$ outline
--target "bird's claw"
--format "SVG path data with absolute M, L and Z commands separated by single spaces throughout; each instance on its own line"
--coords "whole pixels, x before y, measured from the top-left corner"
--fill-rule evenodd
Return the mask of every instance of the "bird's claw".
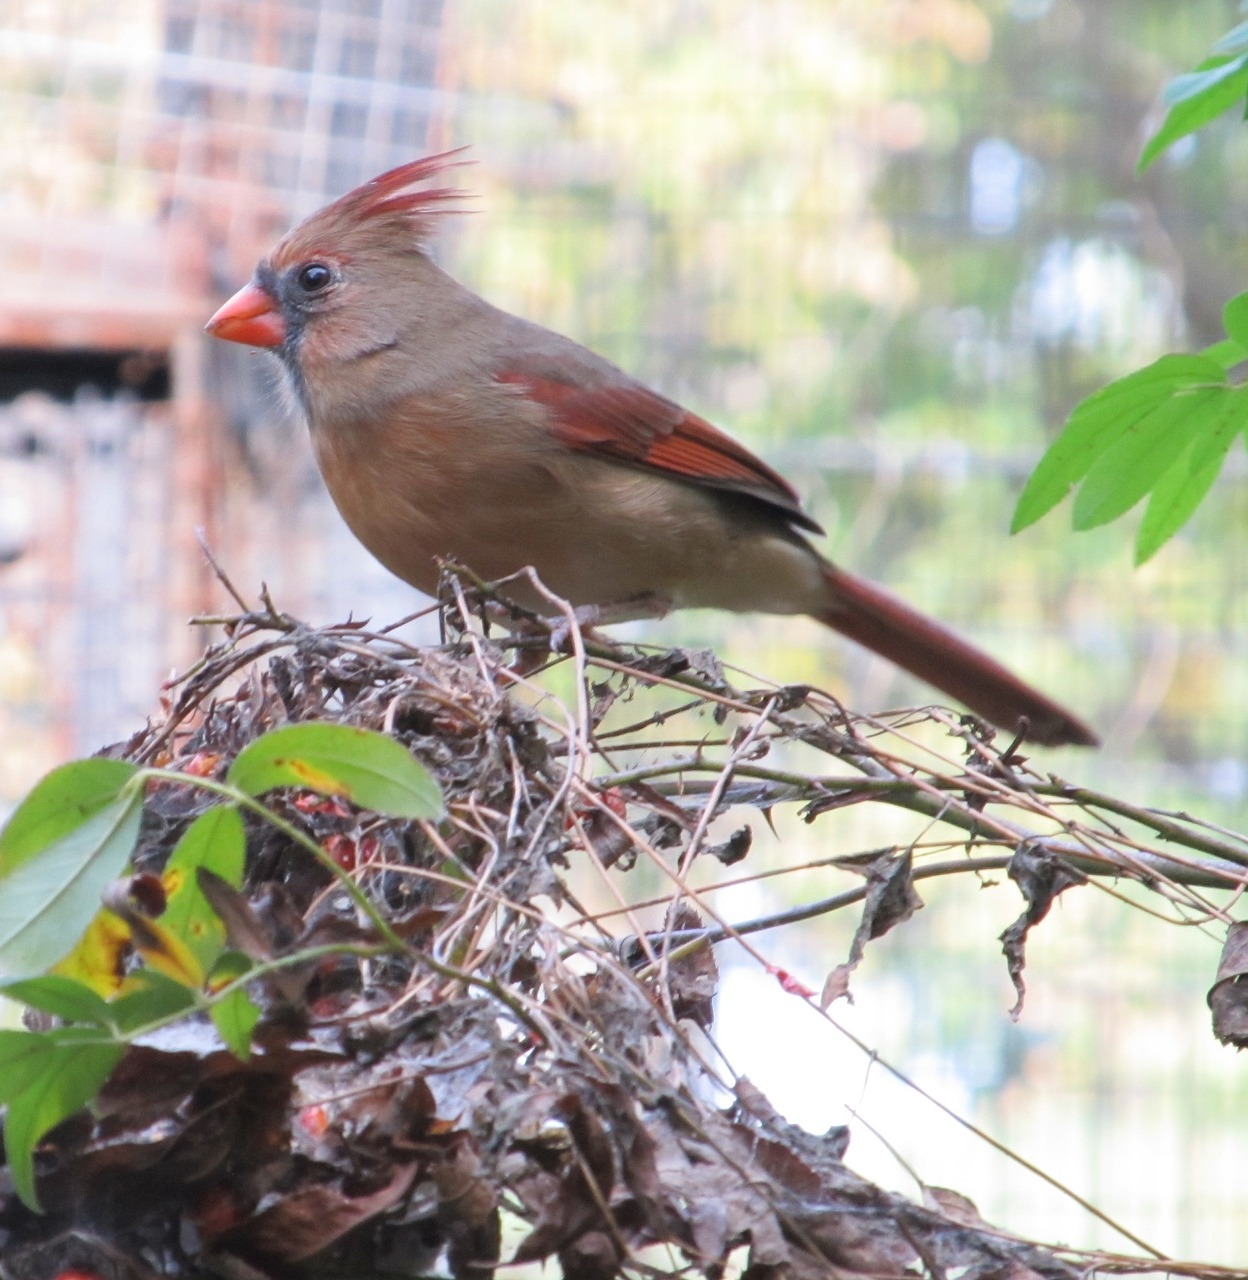
M 649 592 L 642 595 L 613 603 L 577 606 L 559 616 L 552 623 L 550 633 L 550 648 L 552 652 L 566 653 L 571 650 L 574 630 L 594 639 L 597 628 L 619 622 L 662 618 L 671 610 L 672 602 Z

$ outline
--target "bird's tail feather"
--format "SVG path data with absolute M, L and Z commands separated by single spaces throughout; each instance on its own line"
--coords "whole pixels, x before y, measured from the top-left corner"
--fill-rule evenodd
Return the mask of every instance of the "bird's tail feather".
M 1026 739 L 1045 745 L 1098 745 L 1097 736 L 1075 716 L 1012 674 L 1003 666 L 937 622 L 921 614 L 881 588 L 830 564 L 824 569 L 831 602 L 817 620 L 894 663 L 948 695 L 1007 732 L 1016 732 L 1026 720 Z

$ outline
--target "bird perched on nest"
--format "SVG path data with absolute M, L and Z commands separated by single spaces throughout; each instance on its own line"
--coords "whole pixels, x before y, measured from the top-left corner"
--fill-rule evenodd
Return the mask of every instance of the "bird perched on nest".
M 459 153 L 450 151 L 395 168 L 330 203 L 289 232 L 257 267 L 253 278 L 210 319 L 206 330 L 220 338 L 270 349 L 280 358 L 309 424 L 315 455 L 332 498 L 355 535 L 391 572 L 425 592 L 437 590 L 439 558 L 450 558 L 495 581 L 531 565 L 545 585 L 596 621 L 660 615 L 673 608 L 702 607 L 810 616 L 901 666 L 1001 727 L 1048 745 L 1096 743 L 1080 720 L 932 619 L 820 556 L 804 534 L 822 532 L 785 479 L 720 430 L 566 337 L 494 307 L 435 266 L 425 247 L 437 217 L 459 191 L 419 185 L 442 176 Z M 549 611 L 549 602 L 517 583 L 518 602 Z

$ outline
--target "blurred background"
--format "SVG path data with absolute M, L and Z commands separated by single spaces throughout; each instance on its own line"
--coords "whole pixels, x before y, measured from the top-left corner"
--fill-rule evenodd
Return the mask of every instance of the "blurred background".
M 1239 15 L 1219 0 L 576 0 L 1 0 L 0 22 L 0 813 L 48 767 L 128 734 L 157 709 L 160 681 L 204 645 L 188 616 L 231 608 L 196 544 L 197 527 L 246 595 L 267 581 L 280 607 L 318 622 L 402 616 L 418 601 L 355 546 L 324 496 L 299 424 L 286 414 L 268 358 L 204 339 L 201 324 L 289 223 L 376 172 L 431 150 L 471 143 L 472 215 L 446 222 L 442 262 L 492 301 L 574 336 L 741 437 L 799 484 L 836 557 L 960 628 L 1102 729 L 1104 752 L 1045 756 L 1045 766 L 1144 804 L 1187 809 L 1241 830 L 1248 821 L 1248 489 L 1241 449 L 1190 526 L 1141 571 L 1130 569 L 1130 522 L 1075 537 L 1062 510 L 1015 540 L 1005 534 L 1021 482 L 1080 397 L 1166 350 L 1216 341 L 1222 302 L 1248 284 L 1248 128 L 1228 118 L 1176 147 L 1142 178 L 1133 169 L 1167 78 L 1192 66 Z M 1239 1190 L 1248 1150 L 1242 1065 L 1210 1040 L 1204 1000 L 1221 942 L 1215 931 L 1166 929 L 1100 894 L 1073 898 L 1034 935 L 1028 1007 L 1019 1026 L 994 936 L 1019 910 L 1014 889 L 933 889 L 927 911 L 869 953 L 847 1021 L 896 1064 L 1166 1251 L 1232 1264 L 1248 1255 L 1248 1219 Z M 728 971 L 721 1008 L 725 1048 L 796 1120 L 815 1128 L 845 1121 L 848 1101 L 929 1181 L 960 1188 L 1000 1225 L 1078 1244 L 1122 1245 L 1112 1233 L 887 1082 L 754 971 Z M 927 698 L 920 688 L 803 622 L 690 615 L 636 635 L 706 645 L 762 676 L 821 683 L 864 711 Z M 843 957 L 853 921 L 830 920 L 773 940 L 776 962 L 815 977 Z M 789 834 L 777 857 L 886 839 L 854 817 Z M 915 1184 L 883 1143 L 856 1124 L 851 1163 L 910 1193 Z M 755 888 L 742 913 L 775 903 Z

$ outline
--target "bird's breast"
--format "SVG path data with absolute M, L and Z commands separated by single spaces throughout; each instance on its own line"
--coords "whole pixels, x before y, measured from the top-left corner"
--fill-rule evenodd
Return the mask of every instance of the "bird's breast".
M 677 605 L 741 606 L 782 612 L 804 611 L 815 556 L 786 535 L 760 539 L 752 518 L 725 510 L 722 494 L 566 447 L 548 431 L 542 407 L 499 388 L 497 396 L 424 396 L 376 418 L 312 430 L 314 449 L 327 487 L 345 521 L 367 549 L 393 573 L 428 594 L 437 590 L 439 558 L 462 562 L 487 581 L 504 578 L 532 565 L 548 588 L 575 605 L 609 604 L 654 595 Z M 517 589 L 520 602 L 543 608 L 540 598 Z
M 469 407 L 460 396 L 425 397 L 419 405 L 405 404 L 384 415 L 311 430 L 316 459 L 332 499 L 353 533 L 391 572 L 427 593 L 437 589 L 439 557 L 459 560 L 487 579 L 512 573 L 517 531 L 559 497 L 537 450 L 521 438 L 506 448 L 501 425 Z

